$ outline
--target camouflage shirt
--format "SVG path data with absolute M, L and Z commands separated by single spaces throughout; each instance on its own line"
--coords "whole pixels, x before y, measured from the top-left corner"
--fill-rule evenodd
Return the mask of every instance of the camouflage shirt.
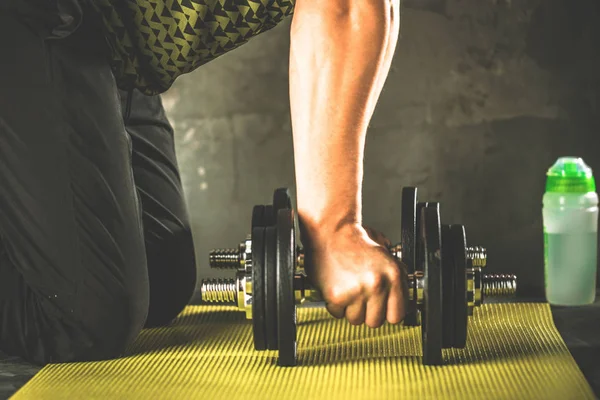
M 158 94 L 167 90 L 178 76 L 189 72 L 246 42 L 251 38 L 274 27 L 287 16 L 292 14 L 295 0 L 90 0 L 90 6 L 98 12 L 105 30 L 104 34 L 110 48 L 112 65 L 119 87 L 127 89 L 136 88 L 147 94 Z

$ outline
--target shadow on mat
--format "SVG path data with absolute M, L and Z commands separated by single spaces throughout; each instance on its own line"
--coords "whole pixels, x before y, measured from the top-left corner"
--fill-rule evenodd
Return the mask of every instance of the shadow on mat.
M 203 312 L 183 314 L 176 319 L 170 324 L 164 327 L 145 329 L 141 332 L 132 345 L 127 349 L 125 357 L 166 351 L 170 349 L 189 346 L 193 346 L 222 337 L 226 332 L 231 330 L 233 326 L 246 325 L 251 322 L 246 320 L 242 313 L 233 313 L 229 311 L 201 311 Z
M 422 362 L 422 352 L 420 348 L 412 349 L 407 346 L 398 345 L 394 346 L 392 342 L 400 340 L 396 337 L 374 337 L 366 339 L 361 339 L 314 345 L 304 348 L 301 337 L 298 346 L 298 365 L 307 366 L 322 366 L 356 362 L 395 359 L 399 362 L 404 363 Z M 509 340 L 491 340 L 484 342 L 473 343 L 473 339 L 469 341 L 465 349 L 443 349 L 444 366 L 462 366 L 486 363 L 508 363 L 526 359 L 538 358 L 555 357 L 563 352 L 558 343 L 543 342 L 544 338 L 517 336 Z

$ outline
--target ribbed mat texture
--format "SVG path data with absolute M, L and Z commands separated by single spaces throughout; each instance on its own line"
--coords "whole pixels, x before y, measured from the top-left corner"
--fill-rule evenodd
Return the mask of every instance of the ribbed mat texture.
M 444 351 L 446 365 L 438 367 L 421 366 L 421 349 L 420 328 L 385 325 L 378 329 L 352 326 L 345 321 L 333 319 L 323 308 L 302 308 L 298 310 L 300 367 L 278 368 L 275 351 L 258 352 L 253 349 L 251 322 L 233 308 L 214 306 L 189 306 L 171 327 L 143 331 L 125 358 L 113 361 L 55 365 L 46 366 L 25 386 L 13 396 L 13 400 L 76 399 L 227 399 L 328 399 L 508 399 L 579 400 L 596 398 L 553 324 L 548 304 L 523 303 L 519 304 L 489 304 L 477 309 L 470 322 L 467 349 Z

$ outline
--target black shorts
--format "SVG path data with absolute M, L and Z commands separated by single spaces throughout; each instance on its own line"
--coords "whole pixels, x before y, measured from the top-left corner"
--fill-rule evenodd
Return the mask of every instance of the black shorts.
M 132 93 L 129 119 L 124 118 L 128 94 L 119 91 L 102 49 L 103 41 L 94 35 L 95 30 L 82 28 L 66 38 L 47 40 L 28 24 L 24 24 L 12 14 L 0 10 L 0 350 L 38 364 L 113 358 L 119 356 L 145 326 L 165 325 L 177 316 L 189 301 L 195 288 L 196 274 L 192 236 L 175 155 L 173 131 L 166 117 L 160 97 L 146 97 L 137 92 Z

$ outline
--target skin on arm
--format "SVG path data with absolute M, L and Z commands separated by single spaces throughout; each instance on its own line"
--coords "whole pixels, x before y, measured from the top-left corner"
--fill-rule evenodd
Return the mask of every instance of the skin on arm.
M 290 71 L 290 96 L 294 145 L 298 214 L 302 240 L 307 253 L 307 270 L 314 282 L 321 290 L 331 314 L 339 318 L 344 316 L 353 324 L 367 323 L 370 327 L 378 327 L 386 321 L 397 324 L 404 316 L 404 298 L 406 293 L 401 267 L 380 244 L 373 240 L 362 226 L 362 189 L 364 149 L 367 128 L 388 73 L 398 37 L 399 23 L 399 0 L 297 0 L 291 30 Z

